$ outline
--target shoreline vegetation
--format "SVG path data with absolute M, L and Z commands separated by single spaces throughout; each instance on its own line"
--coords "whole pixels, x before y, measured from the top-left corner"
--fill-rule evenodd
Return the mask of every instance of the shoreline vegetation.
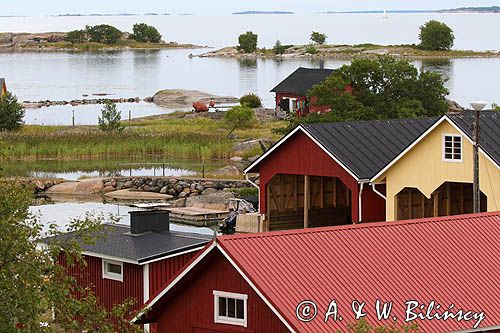
M 335 44 L 315 45 L 311 48 L 311 44 L 305 45 L 283 45 L 286 49 L 283 54 L 277 54 L 271 49 L 262 48 L 250 53 L 246 53 L 239 51 L 237 46 L 226 47 L 198 55 L 197 57 L 204 58 L 247 58 L 280 59 L 311 58 L 329 58 L 350 60 L 356 58 L 375 58 L 380 55 L 388 55 L 399 58 L 404 58 L 413 60 L 424 59 L 442 59 L 465 58 L 493 58 L 500 57 L 500 51 L 483 51 L 461 50 L 442 50 L 438 51 L 424 50 L 415 45 L 410 44 L 406 45 L 382 45 L 366 43 L 365 44 L 349 45 L 337 45 Z
M 130 33 L 124 33 L 124 36 L 114 44 L 109 44 L 93 42 L 72 43 L 65 40 L 67 33 L 63 32 L 29 33 L 14 33 L 6 32 L 0 34 L 0 52 L 59 52 L 112 51 L 137 50 L 151 50 L 174 49 L 199 49 L 208 47 L 192 44 L 185 44 L 174 42 L 168 42 L 162 41 L 158 43 L 144 42 L 140 42 L 129 38 Z
M 155 155 L 178 159 L 215 160 L 227 160 L 234 156 L 240 156 L 245 159 L 262 153 L 259 146 L 235 152 L 235 147 L 240 143 L 253 139 L 276 140 L 280 135 L 273 133 L 273 129 L 284 126 L 285 122 L 277 120 L 257 121 L 249 128 L 237 129 L 228 137 L 230 130 L 222 119 L 223 113 L 206 113 L 198 114 L 182 112 L 176 112 L 171 114 L 134 119 L 131 123 L 123 122 L 126 126 L 123 131 L 119 131 L 106 133 L 99 130 L 98 126 L 51 126 L 25 125 L 20 130 L 12 132 L 0 132 L 0 160 L 21 160 L 25 161 L 41 159 L 78 160 L 92 160 L 129 157 L 136 158 L 140 156 Z

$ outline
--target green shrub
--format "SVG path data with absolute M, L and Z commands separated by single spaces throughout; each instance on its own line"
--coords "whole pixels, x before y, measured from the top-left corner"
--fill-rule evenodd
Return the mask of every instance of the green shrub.
M 313 42 L 319 45 L 323 45 L 326 41 L 327 37 L 327 35 L 323 33 L 313 31 L 311 34 L 310 39 Z
M 23 120 L 25 112 L 24 108 L 18 101 L 16 96 L 9 92 L 8 92 L 0 98 L 0 130 L 6 130 L 10 131 L 20 129 L 24 123 Z
M 427 50 L 450 50 L 453 46 L 455 37 L 453 31 L 450 27 L 443 23 L 435 20 L 431 20 L 426 23 L 420 27 L 420 32 L 419 36 L 420 42 L 420 48 Z
M 83 30 L 74 30 L 69 32 L 68 32 L 64 39 L 72 44 L 84 43 L 87 42 L 87 35 L 85 31 Z
M 277 40 L 275 46 L 273 48 L 273 53 L 279 55 L 284 54 L 287 49 L 287 47 L 281 44 L 280 40 Z
M 235 106 L 226 112 L 224 116 L 224 120 L 231 129 L 228 136 L 236 129 L 247 128 L 251 126 L 255 121 L 255 114 L 252 108 L 245 106 Z
M 130 37 L 130 38 L 139 42 L 143 42 L 158 43 L 160 42 L 162 37 L 161 35 L 155 27 L 148 25 L 144 23 L 138 23 L 133 26 L 133 33 Z
M 257 188 L 253 187 L 249 188 L 237 188 L 231 189 L 231 192 L 235 194 L 240 198 L 249 197 L 253 197 L 258 196 L 259 192 Z
M 255 94 L 251 93 L 250 93 L 243 96 L 239 99 L 239 101 L 242 106 L 246 106 L 251 108 L 253 109 L 262 107 L 262 101 L 260 97 Z
M 98 117 L 99 128 L 103 131 L 107 132 L 112 131 L 121 131 L 124 129 L 121 125 L 121 115 L 117 108 L 115 103 L 107 102 L 106 103 L 101 111 L 101 117 Z
M 239 43 L 238 50 L 242 51 L 245 53 L 252 53 L 256 51 L 257 49 L 258 40 L 258 36 L 252 32 L 250 31 L 249 31 L 244 34 L 239 35 Z
M 123 34 L 120 30 L 110 25 L 102 24 L 103 25 L 89 26 L 86 27 L 86 32 L 90 41 L 93 42 L 106 44 L 110 45 L 115 44 L 122 38 Z
M 317 54 L 319 53 L 318 49 L 313 45 L 311 44 L 306 47 L 305 52 L 308 54 L 315 55 L 313 54 Z

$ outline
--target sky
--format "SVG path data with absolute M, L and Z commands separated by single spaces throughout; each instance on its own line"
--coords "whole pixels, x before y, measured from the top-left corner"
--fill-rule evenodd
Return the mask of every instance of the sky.
M 91 14 L 96 13 L 104 14 L 133 13 L 141 14 L 150 12 L 179 14 L 183 13 L 202 14 L 226 14 L 237 11 L 252 10 L 287 10 L 299 13 L 311 13 L 327 11 L 338 11 L 384 9 L 437 9 L 454 8 L 468 6 L 485 6 L 500 5 L 500 0 L 396 0 L 266 0 L 138 0 L 42 0 L 0 0 L 2 4 L 0 16 L 9 15 L 35 16 L 54 15 L 69 13 Z

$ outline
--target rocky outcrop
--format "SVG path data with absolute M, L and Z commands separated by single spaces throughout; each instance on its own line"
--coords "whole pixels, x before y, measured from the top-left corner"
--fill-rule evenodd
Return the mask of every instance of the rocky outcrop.
M 188 108 L 192 107 L 193 102 L 197 101 L 201 101 L 208 104 L 212 98 L 216 100 L 215 101 L 216 105 L 221 104 L 226 104 L 239 103 L 239 99 L 235 97 L 227 96 L 219 96 L 199 91 L 193 90 L 172 89 L 168 89 L 157 92 L 153 97 L 153 102 L 157 105 L 161 107 L 170 108 Z
M 41 46 L 48 43 L 55 43 L 64 41 L 66 33 L 58 32 L 50 32 L 48 33 L 37 33 L 33 34 L 27 33 L 4 33 L 0 34 L 0 49 L 2 48 L 6 49 L 13 48 L 23 48 Z

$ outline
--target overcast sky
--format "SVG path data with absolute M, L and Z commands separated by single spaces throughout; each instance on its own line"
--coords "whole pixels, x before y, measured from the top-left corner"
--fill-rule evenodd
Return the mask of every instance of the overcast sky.
M 146 13 L 151 12 L 179 14 L 184 13 L 202 14 L 206 13 L 213 14 L 217 13 L 224 14 L 245 10 L 288 10 L 300 13 L 310 13 L 330 10 L 335 11 L 382 9 L 434 9 L 453 8 L 467 6 L 483 6 L 500 5 L 500 0 L 398 0 L 263 0 L 144 0 L 140 1 L 134 0 L 17 0 L 0 0 L 2 4 L 0 15 L 24 15 L 28 16 L 53 15 L 68 13 L 80 13 L 84 14 L 97 13 Z

